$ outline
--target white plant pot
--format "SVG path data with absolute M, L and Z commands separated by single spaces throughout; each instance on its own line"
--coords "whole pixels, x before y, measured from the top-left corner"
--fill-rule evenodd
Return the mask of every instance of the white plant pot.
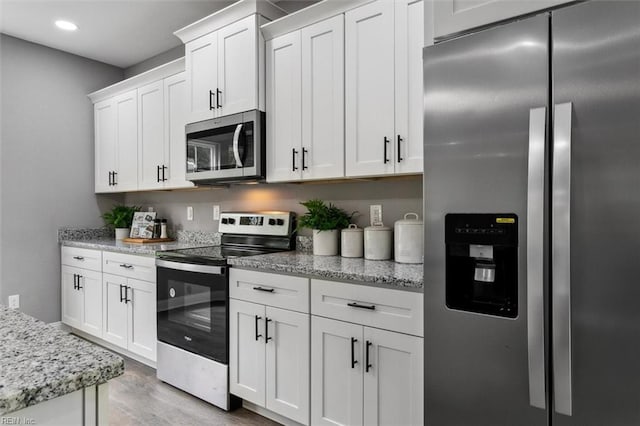
M 121 240 L 125 238 L 128 238 L 130 234 L 130 228 L 115 228 L 115 239 L 117 240 Z
M 339 230 L 327 230 L 321 231 L 313 229 L 313 255 L 330 256 L 338 255 Z

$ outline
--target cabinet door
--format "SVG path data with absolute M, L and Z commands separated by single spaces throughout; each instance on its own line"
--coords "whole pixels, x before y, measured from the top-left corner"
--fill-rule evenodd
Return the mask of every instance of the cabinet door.
M 265 407 L 265 306 L 234 299 L 229 299 L 229 351 L 230 393 L 261 406 Z
M 77 271 L 80 275 L 80 284 L 81 288 L 79 292 L 82 296 L 82 321 L 79 328 L 88 333 L 98 337 L 102 337 L 103 305 L 102 272 L 86 270 Z
M 345 66 L 346 146 L 346 176 L 360 176 L 394 173 L 393 143 L 394 128 L 394 2 L 378 0 L 347 12 L 345 16 Z
M 128 318 L 128 305 L 120 298 L 124 296 L 125 291 L 120 289 L 127 285 L 126 278 L 114 275 L 107 274 L 103 274 L 103 329 L 102 338 L 107 341 L 125 349 L 127 348 Z
M 164 165 L 166 168 L 164 174 L 165 179 L 164 188 L 175 188 L 190 187 L 194 186 L 192 182 L 186 180 L 186 145 L 185 126 L 187 123 L 187 92 L 186 73 L 182 72 L 164 80 L 164 104 L 165 108 L 164 115 L 165 154 Z
M 309 372 L 310 352 L 310 315 L 266 306 L 266 312 L 268 335 L 269 341 L 266 342 L 266 408 L 305 425 L 309 424 L 310 409 L 309 404 L 310 382 Z
M 256 29 L 256 15 L 252 15 L 218 30 L 218 82 L 217 87 L 220 91 L 216 100 L 220 108 L 216 108 L 216 116 L 222 116 L 237 113 L 257 108 L 257 96 L 258 84 L 257 65 L 258 47 Z
M 83 299 L 82 293 L 75 288 L 76 278 L 79 273 L 79 269 L 63 265 L 61 268 L 61 287 L 62 311 L 61 320 L 63 323 L 75 328 L 81 328 L 82 321 Z
M 478 27 L 508 19 L 561 4 L 570 2 L 572 0 L 521 0 L 517 1 L 507 0 L 440 0 L 433 2 L 433 12 L 434 38 L 440 38 L 469 30 Z
M 301 68 L 300 31 L 296 31 L 271 40 L 266 43 L 266 73 L 267 109 L 266 113 L 267 127 L 267 180 L 271 182 L 286 181 L 301 179 Z
M 133 90 L 115 97 L 117 146 L 116 153 L 117 163 L 114 189 L 119 192 L 137 190 L 137 142 L 138 138 L 137 101 L 137 90 Z
M 137 92 L 138 112 L 138 176 L 139 190 L 157 189 L 163 187 L 162 174 L 162 167 L 165 161 L 164 142 L 164 92 L 163 81 L 161 80 L 139 88 Z
M 364 373 L 364 425 L 388 425 L 393 424 L 423 426 L 423 338 L 366 327 L 364 328 L 365 360 L 367 341 L 371 344 L 368 349 L 369 355 L 369 371 Z
M 395 139 L 393 144 L 396 173 L 420 173 L 423 169 L 423 91 L 422 52 L 424 44 L 424 5 L 422 0 L 401 0 L 395 2 L 395 96 Z
M 302 173 L 303 179 L 317 179 L 343 177 L 344 173 L 344 16 L 340 15 L 335 17 L 301 29 L 302 70 L 302 145 L 304 162 Z
M 215 96 L 218 78 L 217 53 L 217 32 L 213 32 L 190 42 L 185 45 L 185 68 L 187 75 L 187 121 L 190 123 L 212 118 L 214 117 L 215 105 Z
M 156 328 L 156 288 L 155 283 L 148 282 L 132 279 L 127 279 L 128 291 L 128 342 L 128 350 L 151 360 L 155 362 L 156 358 L 157 331 Z
M 358 325 L 319 317 L 311 316 L 311 425 L 363 425 L 363 388 L 362 375 L 364 370 L 363 347 L 363 327 Z M 395 421 L 388 424 L 400 424 Z
M 115 106 L 113 98 L 94 104 L 95 148 L 95 192 L 111 192 L 115 188 L 110 184 L 110 173 L 116 170 L 116 127 Z

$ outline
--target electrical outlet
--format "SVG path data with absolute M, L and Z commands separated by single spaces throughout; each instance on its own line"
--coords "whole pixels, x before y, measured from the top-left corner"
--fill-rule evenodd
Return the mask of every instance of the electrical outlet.
M 193 208 L 192 206 L 188 206 L 187 209 L 187 220 L 189 221 L 193 221 Z
M 10 295 L 8 298 L 8 304 L 10 309 L 19 309 L 19 296 L 18 294 L 16 295 Z
M 153 212 L 154 210 L 155 209 L 151 206 L 148 207 L 148 212 Z
M 213 220 L 219 220 L 220 218 L 220 206 L 218 205 L 213 205 Z
M 370 221 L 371 225 L 378 223 L 382 223 L 383 222 L 382 215 L 382 205 L 370 205 Z

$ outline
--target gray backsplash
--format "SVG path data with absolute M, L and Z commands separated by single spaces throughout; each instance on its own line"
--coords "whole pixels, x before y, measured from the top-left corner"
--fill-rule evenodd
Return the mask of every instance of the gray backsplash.
M 416 212 L 422 217 L 422 175 L 374 180 L 355 180 L 329 183 L 232 185 L 227 187 L 214 187 L 189 190 L 130 193 L 125 195 L 125 204 L 140 205 L 144 210 L 151 206 L 158 212 L 158 217 L 167 218 L 173 235 L 181 231 L 218 231 L 218 221 L 213 221 L 213 205 L 219 205 L 222 211 L 290 210 L 302 215 L 306 210 L 299 202 L 318 197 L 350 212 L 357 211 L 354 221 L 357 225 L 363 227 L 369 225 L 369 206 L 373 204 L 381 204 L 383 208 L 383 222 L 390 227 L 407 212 Z M 194 221 L 187 221 L 187 206 L 192 206 L 194 210 Z M 299 234 L 304 236 L 312 234 L 304 228 Z

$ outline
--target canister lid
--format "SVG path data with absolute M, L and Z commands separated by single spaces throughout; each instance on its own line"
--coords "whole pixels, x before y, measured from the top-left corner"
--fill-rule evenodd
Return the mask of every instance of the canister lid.
M 419 219 L 419 217 L 417 213 L 410 212 L 405 214 L 403 219 L 396 221 L 395 224 L 396 225 L 400 224 L 405 225 L 422 225 L 423 221 Z M 411 219 L 407 218 L 410 216 L 414 216 L 416 218 Z
M 389 231 L 393 230 L 389 227 L 383 225 L 385 224 L 381 223 L 373 223 L 372 225 L 365 228 L 365 231 L 369 232 L 370 231 Z
M 348 228 L 346 228 L 342 229 L 342 232 L 361 232 L 359 233 L 363 232 L 363 229 L 358 227 L 356 224 L 349 224 Z

